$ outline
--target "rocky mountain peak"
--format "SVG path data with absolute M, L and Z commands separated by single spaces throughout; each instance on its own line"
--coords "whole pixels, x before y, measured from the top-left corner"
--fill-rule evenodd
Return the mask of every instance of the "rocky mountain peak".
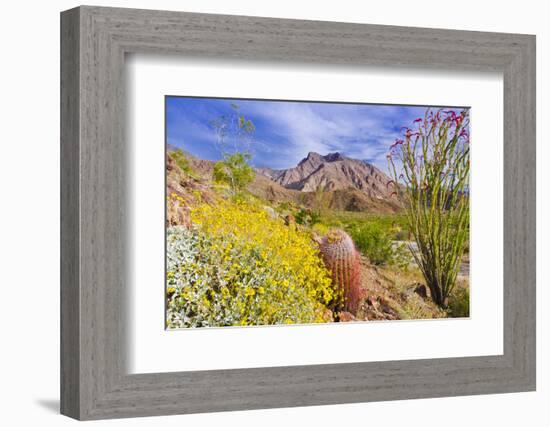
M 327 155 L 323 156 L 323 159 L 327 162 L 333 162 L 337 161 L 344 160 L 347 158 L 338 152 L 335 152 L 333 153 L 328 153 Z
M 347 158 L 338 152 L 329 153 L 324 156 L 316 152 L 309 152 L 306 157 L 301 160 L 297 165 L 301 165 L 305 163 L 316 164 L 318 165 L 327 162 L 332 162 L 346 159 Z
M 348 157 L 339 152 L 334 152 L 324 155 L 314 152 L 310 152 L 295 167 L 276 171 L 258 171 L 285 188 L 307 192 L 312 192 L 320 188 L 326 191 L 346 190 L 350 189 L 357 190 L 370 197 L 381 199 L 389 199 L 393 190 L 389 184 L 390 178 L 376 167 L 366 162 Z
M 306 164 L 317 166 L 323 162 L 323 156 L 315 152 L 309 152 L 307 156 L 301 160 L 298 164 L 298 166 Z

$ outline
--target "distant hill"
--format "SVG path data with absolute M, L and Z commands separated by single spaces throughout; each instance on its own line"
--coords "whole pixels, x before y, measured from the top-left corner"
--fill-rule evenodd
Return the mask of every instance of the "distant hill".
M 257 172 L 264 177 L 268 178 L 283 188 L 303 192 L 302 199 L 306 201 L 312 197 L 306 193 L 313 193 L 320 189 L 327 193 L 333 209 L 358 211 L 369 210 L 395 211 L 401 208 L 395 196 L 391 178 L 374 166 L 364 161 L 347 157 L 338 152 L 322 155 L 312 151 L 294 167 L 282 170 L 276 170 L 268 168 L 258 168 Z

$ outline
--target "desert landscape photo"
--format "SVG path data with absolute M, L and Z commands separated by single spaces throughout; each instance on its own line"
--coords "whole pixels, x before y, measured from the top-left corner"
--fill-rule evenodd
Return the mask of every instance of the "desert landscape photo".
M 166 328 L 171 329 L 199 327 L 245 326 L 388 320 L 436 319 L 470 317 L 469 246 L 469 143 L 469 109 L 465 107 L 415 106 L 210 98 L 166 96 Z

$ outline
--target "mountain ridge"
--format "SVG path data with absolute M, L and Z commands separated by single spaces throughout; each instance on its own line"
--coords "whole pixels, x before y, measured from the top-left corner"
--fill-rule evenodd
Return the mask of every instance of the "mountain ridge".
M 403 207 L 393 192 L 395 188 L 390 183 L 391 179 L 376 167 L 365 161 L 348 157 L 338 152 L 323 155 L 311 151 L 295 167 L 286 169 L 256 168 L 253 181 L 246 189 L 255 196 L 268 201 L 278 203 L 289 202 L 315 209 L 319 199 L 318 189 L 322 190 L 324 200 L 328 208 L 339 211 L 362 211 L 374 213 L 399 212 Z M 183 179 L 181 174 L 169 173 L 168 185 L 177 193 L 187 199 L 193 195 L 185 188 L 199 187 L 213 180 L 213 170 L 215 161 L 201 159 L 185 153 L 191 168 L 196 176 L 197 180 Z M 166 152 L 178 151 L 178 147 L 168 146 Z M 205 198 L 212 199 L 214 194 L 210 191 L 206 191 Z M 174 162 L 169 162 L 170 170 L 174 167 Z
M 338 152 L 334 152 L 324 155 L 314 152 L 309 152 L 295 167 L 278 170 L 267 168 L 257 168 L 257 172 L 285 188 L 305 192 L 313 192 L 318 190 L 329 191 L 355 189 L 363 192 L 368 196 L 381 199 L 390 199 L 394 191 L 392 179 L 373 165 L 365 161 L 348 157 Z

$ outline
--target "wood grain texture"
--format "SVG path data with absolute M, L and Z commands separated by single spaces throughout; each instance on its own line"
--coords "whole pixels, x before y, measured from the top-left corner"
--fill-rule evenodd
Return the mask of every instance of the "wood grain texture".
M 82 7 L 62 13 L 62 139 L 61 143 L 62 177 L 62 331 L 62 370 L 61 387 L 62 413 L 78 419 L 95 419 L 313 405 L 535 390 L 535 36 L 231 16 L 91 7 Z M 124 135 L 125 108 L 124 55 L 130 53 L 170 54 L 240 60 L 289 61 L 295 64 L 318 63 L 349 67 L 368 65 L 504 72 L 504 169 L 504 355 L 498 356 L 207 371 L 128 375 L 125 367 L 126 353 L 125 297 L 130 275 L 126 254 L 131 237 L 126 227 L 127 145 Z
M 65 13 L 61 22 L 61 77 L 62 99 L 60 115 L 62 124 L 60 132 L 61 139 L 60 162 L 62 166 L 61 177 L 61 240 L 60 244 L 61 252 L 60 274 L 61 278 L 61 335 L 60 339 L 61 369 L 61 412 L 73 417 L 78 417 L 80 412 L 80 387 L 79 376 L 80 372 L 79 339 L 80 312 L 79 265 L 79 134 L 79 98 L 80 94 L 79 79 L 79 10 L 72 10 Z

